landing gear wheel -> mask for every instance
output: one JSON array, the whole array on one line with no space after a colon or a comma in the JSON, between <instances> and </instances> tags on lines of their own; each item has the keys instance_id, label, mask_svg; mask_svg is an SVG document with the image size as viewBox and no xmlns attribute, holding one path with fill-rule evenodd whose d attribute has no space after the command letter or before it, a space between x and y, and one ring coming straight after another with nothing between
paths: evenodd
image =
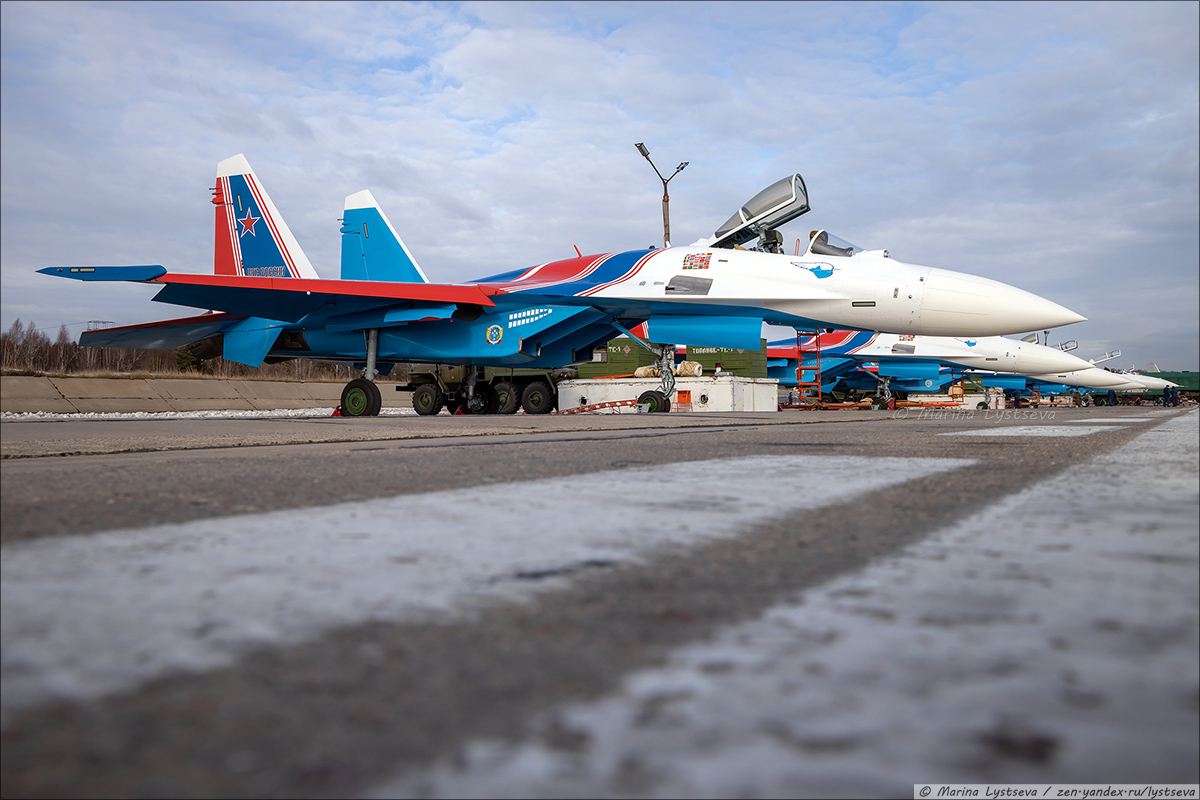
<instances>
[{"instance_id":1,"label":"landing gear wheel","mask_svg":"<svg viewBox=\"0 0 1200 800\"><path fill-rule=\"evenodd\" d=\"M983 401L979 401L976 406L977 410L987 410L988 404Z\"/></svg>"},{"instance_id":2,"label":"landing gear wheel","mask_svg":"<svg viewBox=\"0 0 1200 800\"><path fill-rule=\"evenodd\" d=\"M554 403L554 396L550 387L544 381L535 381L527 385L522 395L521 405L526 414L544 414L550 411Z\"/></svg>"},{"instance_id":3,"label":"landing gear wheel","mask_svg":"<svg viewBox=\"0 0 1200 800\"><path fill-rule=\"evenodd\" d=\"M341 407L343 416L378 416L382 403L380 389L371 381L362 378L358 378L351 381L345 386L341 395Z\"/></svg>"},{"instance_id":4,"label":"landing gear wheel","mask_svg":"<svg viewBox=\"0 0 1200 800\"><path fill-rule=\"evenodd\" d=\"M437 384L433 383L420 384L413 392L412 397L413 409L420 415L436 415L442 410L445 400L444 396Z\"/></svg>"},{"instance_id":5,"label":"landing gear wheel","mask_svg":"<svg viewBox=\"0 0 1200 800\"><path fill-rule=\"evenodd\" d=\"M480 384L475 387L473 396L465 404L465 411L469 414L494 414L498 405L498 399L495 392L490 385Z\"/></svg>"},{"instance_id":6,"label":"landing gear wheel","mask_svg":"<svg viewBox=\"0 0 1200 800\"><path fill-rule=\"evenodd\" d=\"M497 409L495 413L502 414L515 414L521 405L521 393L518 387L510 382L504 381L495 384L494 388L497 398Z\"/></svg>"},{"instance_id":7,"label":"landing gear wheel","mask_svg":"<svg viewBox=\"0 0 1200 800\"><path fill-rule=\"evenodd\" d=\"M657 390L650 390L643 393L639 396L637 401L639 405L649 405L649 413L667 413L671 410L671 406L670 402L662 392Z\"/></svg>"}]
</instances>

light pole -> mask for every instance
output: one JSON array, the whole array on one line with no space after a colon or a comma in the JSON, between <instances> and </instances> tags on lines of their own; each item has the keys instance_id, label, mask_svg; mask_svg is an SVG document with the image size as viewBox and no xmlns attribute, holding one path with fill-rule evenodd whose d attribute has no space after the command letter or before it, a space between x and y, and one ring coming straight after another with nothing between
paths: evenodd
<instances>
[{"instance_id":1,"label":"light pole","mask_svg":"<svg viewBox=\"0 0 1200 800\"><path fill-rule=\"evenodd\" d=\"M664 191L663 198L664 247L669 248L670 244L669 213L669 198L667 187L670 180L687 166L689 162L681 162L677 167L674 173L668 178L664 178L650 159L649 152L643 143L639 142L634 144L643 157L648 161L662 182Z\"/></svg>"}]
</instances>

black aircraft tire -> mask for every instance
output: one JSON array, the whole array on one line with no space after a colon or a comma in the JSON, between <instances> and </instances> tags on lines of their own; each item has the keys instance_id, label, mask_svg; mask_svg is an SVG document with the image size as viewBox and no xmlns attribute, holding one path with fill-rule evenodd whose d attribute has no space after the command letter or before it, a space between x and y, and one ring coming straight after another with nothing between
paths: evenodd
<instances>
[{"instance_id":1,"label":"black aircraft tire","mask_svg":"<svg viewBox=\"0 0 1200 800\"><path fill-rule=\"evenodd\" d=\"M637 401L639 405L649 405L649 413L668 413L671 409L671 405L665 394L657 390L650 390L643 393L639 396Z\"/></svg>"},{"instance_id":2,"label":"black aircraft tire","mask_svg":"<svg viewBox=\"0 0 1200 800\"><path fill-rule=\"evenodd\" d=\"M343 416L373 416L378 415L382 402L380 390L373 382L363 378L359 378L351 381L345 386L341 395L341 407Z\"/></svg>"},{"instance_id":3,"label":"black aircraft tire","mask_svg":"<svg viewBox=\"0 0 1200 800\"><path fill-rule=\"evenodd\" d=\"M489 385L481 384L476 386L472 398L463 405L466 413L474 415L485 414L494 414L498 404L495 391Z\"/></svg>"},{"instance_id":4,"label":"black aircraft tire","mask_svg":"<svg viewBox=\"0 0 1200 800\"><path fill-rule=\"evenodd\" d=\"M444 403L444 396L437 384L431 383L426 383L418 386L412 393L412 401L413 407L417 414L422 416L438 414L442 410Z\"/></svg>"},{"instance_id":5,"label":"black aircraft tire","mask_svg":"<svg viewBox=\"0 0 1200 800\"><path fill-rule=\"evenodd\" d=\"M549 412L554 404L554 396L550 387L544 381L534 381L527 385L522 394L522 400L521 404L526 414L544 414Z\"/></svg>"},{"instance_id":6,"label":"black aircraft tire","mask_svg":"<svg viewBox=\"0 0 1200 800\"><path fill-rule=\"evenodd\" d=\"M516 384L507 381L503 381L495 384L493 388L497 396L497 409L495 413L502 414L515 414L521 406L521 391Z\"/></svg>"},{"instance_id":7,"label":"black aircraft tire","mask_svg":"<svg viewBox=\"0 0 1200 800\"><path fill-rule=\"evenodd\" d=\"M379 386L371 380L370 384L371 390L371 405L368 414L370 416L378 416L382 407L382 395Z\"/></svg>"}]
</instances>

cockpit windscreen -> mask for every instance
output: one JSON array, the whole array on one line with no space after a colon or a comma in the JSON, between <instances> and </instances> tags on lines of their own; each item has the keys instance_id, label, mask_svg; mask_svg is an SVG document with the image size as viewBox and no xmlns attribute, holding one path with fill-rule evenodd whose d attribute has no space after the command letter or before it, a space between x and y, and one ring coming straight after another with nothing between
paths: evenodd
<instances>
[{"instance_id":1,"label":"cockpit windscreen","mask_svg":"<svg viewBox=\"0 0 1200 800\"><path fill-rule=\"evenodd\" d=\"M806 254L839 257L849 257L858 252L862 253L863 249L823 230L810 232L810 243Z\"/></svg>"}]
</instances>

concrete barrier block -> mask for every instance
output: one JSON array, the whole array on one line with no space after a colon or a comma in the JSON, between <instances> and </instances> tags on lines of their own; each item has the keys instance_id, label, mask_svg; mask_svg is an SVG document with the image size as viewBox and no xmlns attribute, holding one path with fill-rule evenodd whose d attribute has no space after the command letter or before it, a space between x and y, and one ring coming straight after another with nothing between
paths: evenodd
<instances>
[{"instance_id":1,"label":"concrete barrier block","mask_svg":"<svg viewBox=\"0 0 1200 800\"><path fill-rule=\"evenodd\" d=\"M64 378L5 376L0 384L3 388L3 411L15 413L75 413L258 410L332 408L338 405L345 384L340 382L294 382L169 378L139 379L83 378ZM379 385L384 408L411 408L411 392L396 392L395 384L383 383Z\"/></svg>"},{"instance_id":2,"label":"concrete barrier block","mask_svg":"<svg viewBox=\"0 0 1200 800\"><path fill-rule=\"evenodd\" d=\"M230 399L239 400L243 397L225 380L188 379L151 379L146 381L156 393L169 400L179 400Z\"/></svg>"},{"instance_id":3,"label":"concrete barrier block","mask_svg":"<svg viewBox=\"0 0 1200 800\"><path fill-rule=\"evenodd\" d=\"M322 405L327 404L335 407L340 401L341 393L345 386L345 383L317 382L311 382L302 384L314 400L322 401Z\"/></svg>"},{"instance_id":4,"label":"concrete barrier block","mask_svg":"<svg viewBox=\"0 0 1200 800\"><path fill-rule=\"evenodd\" d=\"M6 376L0 383L0 410L11 413L34 413L38 412L57 413L71 413L76 411L75 407L62 395L49 378L26 376Z\"/></svg>"},{"instance_id":5,"label":"concrete barrier block","mask_svg":"<svg viewBox=\"0 0 1200 800\"><path fill-rule=\"evenodd\" d=\"M231 399L215 398L201 398L197 399L170 399L166 401L171 410L180 412L197 411L248 411L257 410L253 404L242 398Z\"/></svg>"},{"instance_id":6,"label":"concrete barrier block","mask_svg":"<svg viewBox=\"0 0 1200 800\"><path fill-rule=\"evenodd\" d=\"M293 383L258 381L229 381L230 386L236 390L240 396L256 410L268 410L318 407L324 404L314 400L303 383Z\"/></svg>"},{"instance_id":7,"label":"concrete barrier block","mask_svg":"<svg viewBox=\"0 0 1200 800\"><path fill-rule=\"evenodd\" d=\"M312 396L307 388L307 384L299 383L260 381L230 381L229 385L242 397L251 400L257 399L310 400Z\"/></svg>"},{"instance_id":8,"label":"concrete barrier block","mask_svg":"<svg viewBox=\"0 0 1200 800\"><path fill-rule=\"evenodd\" d=\"M62 399L62 395L48 377L18 376L5 376L0 384L0 399L6 400L19 398L42 399Z\"/></svg>"},{"instance_id":9,"label":"concrete barrier block","mask_svg":"<svg viewBox=\"0 0 1200 800\"><path fill-rule=\"evenodd\" d=\"M387 408L412 408L411 391L396 391L391 385L385 384L381 386L382 407Z\"/></svg>"},{"instance_id":10,"label":"concrete barrier block","mask_svg":"<svg viewBox=\"0 0 1200 800\"><path fill-rule=\"evenodd\" d=\"M86 398L82 397L72 400L76 410L83 413L100 413L165 412L173 410L165 399L158 397L152 398L110 397L96 397Z\"/></svg>"},{"instance_id":11,"label":"concrete barrier block","mask_svg":"<svg viewBox=\"0 0 1200 800\"><path fill-rule=\"evenodd\" d=\"M157 398L161 396L152 390L147 380L143 379L67 378L51 378L52 383L63 396L69 398L92 399L127 398L136 399L151 397Z\"/></svg>"}]
</instances>

